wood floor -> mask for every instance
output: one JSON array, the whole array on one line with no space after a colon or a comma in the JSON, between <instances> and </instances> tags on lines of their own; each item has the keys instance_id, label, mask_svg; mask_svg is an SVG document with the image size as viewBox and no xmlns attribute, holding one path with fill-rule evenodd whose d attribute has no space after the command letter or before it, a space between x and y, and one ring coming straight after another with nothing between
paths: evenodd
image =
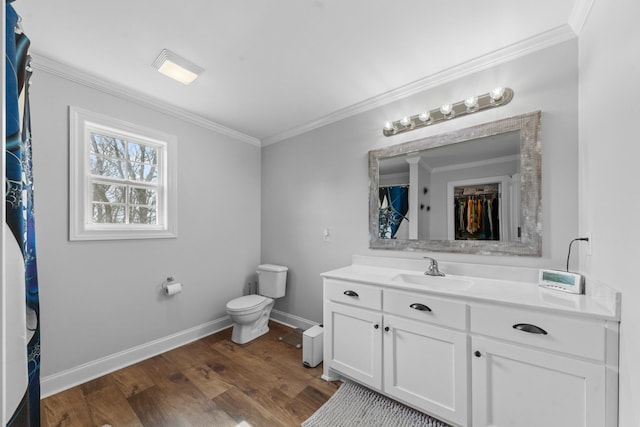
<instances>
[{"instance_id":1,"label":"wood floor","mask_svg":"<svg viewBox=\"0 0 640 427\"><path fill-rule=\"evenodd\" d=\"M271 321L269 333L245 345L238 345L230 342L231 328L44 399L41 406L42 427L82 427L110 425L114 427L142 426L147 427L218 427L256 427L299 426L336 391L339 383L330 383L320 379L322 364L315 368L302 367L302 350L277 339L292 330Z\"/></svg>"}]
</instances>

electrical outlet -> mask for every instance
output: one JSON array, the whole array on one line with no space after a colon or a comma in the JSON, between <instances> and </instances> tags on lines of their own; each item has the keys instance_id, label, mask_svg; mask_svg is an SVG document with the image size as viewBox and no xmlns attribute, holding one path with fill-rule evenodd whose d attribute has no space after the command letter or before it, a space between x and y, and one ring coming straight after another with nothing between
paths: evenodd
<instances>
[{"instance_id":1,"label":"electrical outlet","mask_svg":"<svg viewBox=\"0 0 640 427\"><path fill-rule=\"evenodd\" d=\"M591 232L587 232L584 236L588 238L587 247L587 256L591 256L592 255L593 241L593 237Z\"/></svg>"},{"instance_id":2,"label":"electrical outlet","mask_svg":"<svg viewBox=\"0 0 640 427\"><path fill-rule=\"evenodd\" d=\"M326 243L327 242L330 240L331 233L329 228L325 228L323 231L323 239Z\"/></svg>"}]
</instances>

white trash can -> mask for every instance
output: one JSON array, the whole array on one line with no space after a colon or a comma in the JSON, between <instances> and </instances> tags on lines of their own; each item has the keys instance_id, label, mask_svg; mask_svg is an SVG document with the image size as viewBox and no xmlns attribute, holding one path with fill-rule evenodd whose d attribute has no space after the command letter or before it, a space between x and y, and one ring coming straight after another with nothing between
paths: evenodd
<instances>
[{"instance_id":1,"label":"white trash can","mask_svg":"<svg viewBox=\"0 0 640 427\"><path fill-rule=\"evenodd\" d=\"M310 368L315 367L321 363L323 359L323 328L319 324L310 328L303 333L303 366Z\"/></svg>"}]
</instances>

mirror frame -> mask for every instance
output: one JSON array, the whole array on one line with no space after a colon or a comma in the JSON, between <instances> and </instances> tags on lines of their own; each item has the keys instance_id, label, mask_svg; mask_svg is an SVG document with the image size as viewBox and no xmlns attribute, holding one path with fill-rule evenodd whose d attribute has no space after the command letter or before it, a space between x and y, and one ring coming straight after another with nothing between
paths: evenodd
<instances>
[{"instance_id":1,"label":"mirror frame","mask_svg":"<svg viewBox=\"0 0 640 427\"><path fill-rule=\"evenodd\" d=\"M376 249L415 251L430 251L490 255L541 256L542 250L541 178L541 110L498 120L442 134L369 151L369 225L370 249ZM379 238L379 161L384 158L415 153L419 151L496 135L514 131L520 131L521 210L521 241L483 241L461 240L457 241L441 240L383 239Z\"/></svg>"}]
</instances>

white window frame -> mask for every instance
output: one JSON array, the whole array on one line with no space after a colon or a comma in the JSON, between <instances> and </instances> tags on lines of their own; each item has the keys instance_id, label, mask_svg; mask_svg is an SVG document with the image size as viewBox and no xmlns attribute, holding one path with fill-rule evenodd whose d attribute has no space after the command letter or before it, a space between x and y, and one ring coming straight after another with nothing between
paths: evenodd
<instances>
[{"instance_id":1,"label":"white window frame","mask_svg":"<svg viewBox=\"0 0 640 427\"><path fill-rule=\"evenodd\" d=\"M164 238L177 238L177 140L176 136L130 123L70 105L69 115L70 133L69 237L70 241ZM91 132L96 132L104 135L120 137L132 141L153 146L158 148L157 224L94 224L92 220L93 216L89 141ZM136 182L127 182L135 186Z\"/></svg>"}]
</instances>

